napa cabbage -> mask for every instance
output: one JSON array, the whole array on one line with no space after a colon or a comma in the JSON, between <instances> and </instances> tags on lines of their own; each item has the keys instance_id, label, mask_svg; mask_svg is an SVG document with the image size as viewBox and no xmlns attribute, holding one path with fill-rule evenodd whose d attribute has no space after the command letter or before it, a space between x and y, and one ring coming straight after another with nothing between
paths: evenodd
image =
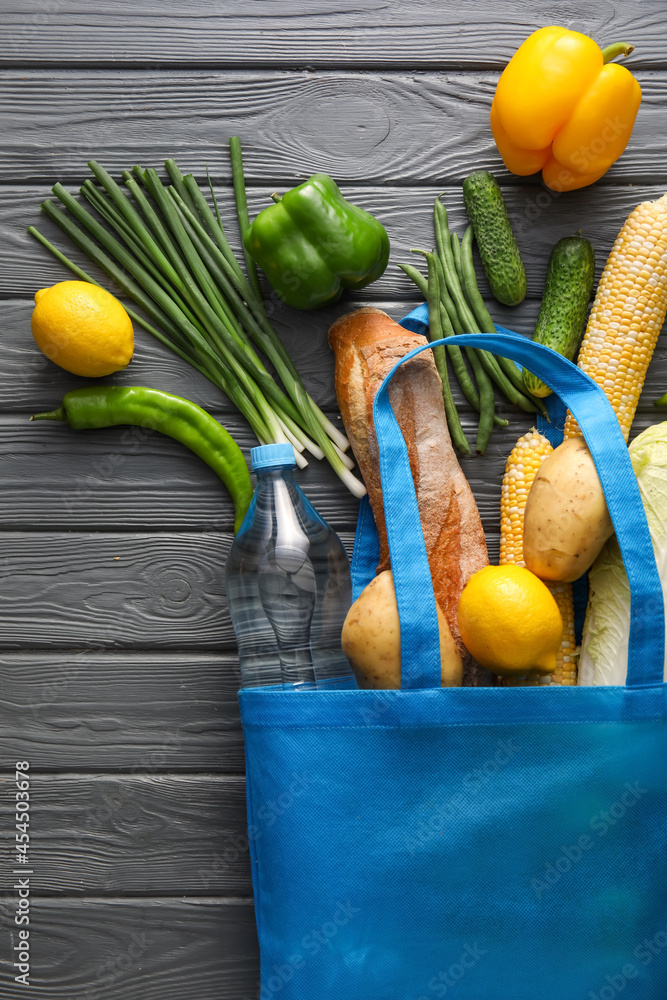
<instances>
[{"instance_id":1,"label":"napa cabbage","mask_svg":"<svg viewBox=\"0 0 667 1000\"><path fill-rule=\"evenodd\" d=\"M630 622L630 595L628 582L616 536L612 536L589 571L589 601L584 628L579 667L579 685L622 685L626 683L628 645ZM646 513L663 590L663 600L667 586L667 421L645 429L628 447ZM667 656L664 675L667 681Z\"/></svg>"}]
</instances>

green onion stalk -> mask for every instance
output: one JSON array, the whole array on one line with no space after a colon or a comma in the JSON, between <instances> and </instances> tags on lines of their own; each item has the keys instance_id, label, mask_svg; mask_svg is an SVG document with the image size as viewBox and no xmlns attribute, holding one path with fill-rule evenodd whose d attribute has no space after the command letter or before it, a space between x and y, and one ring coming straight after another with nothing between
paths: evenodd
<instances>
[{"instance_id":1,"label":"green onion stalk","mask_svg":"<svg viewBox=\"0 0 667 1000\"><path fill-rule=\"evenodd\" d=\"M367 491L351 471L354 463L345 452L350 444L310 397L289 354L268 319L254 262L245 255L245 272L229 245L209 177L213 211L192 174L183 175L173 158L164 163L171 183L165 185L156 170L136 165L122 174L124 190L97 161L88 162L94 179L87 179L80 189L85 205L58 183L51 189L59 202L48 200L41 205L47 217L139 306L143 314L127 309L133 321L218 386L242 413L261 443L288 442L293 445L298 466L306 466L305 451L319 459L325 458L350 491L359 498ZM235 201L241 237L249 223L239 139L230 140ZM100 284L31 225L27 231L82 281ZM273 365L280 382L272 376L259 352Z\"/></svg>"}]
</instances>

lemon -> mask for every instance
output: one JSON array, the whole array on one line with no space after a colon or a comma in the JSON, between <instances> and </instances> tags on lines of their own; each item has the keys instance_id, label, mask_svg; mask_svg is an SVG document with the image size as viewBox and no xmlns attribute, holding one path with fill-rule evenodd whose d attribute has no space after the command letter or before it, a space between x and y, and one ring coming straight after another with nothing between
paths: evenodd
<instances>
[{"instance_id":1,"label":"lemon","mask_svg":"<svg viewBox=\"0 0 667 1000\"><path fill-rule=\"evenodd\" d=\"M105 376L128 366L135 346L131 320L120 302L105 289L83 281L62 281L51 287L39 290L35 295L35 308L32 315L31 326L34 339L40 349L49 359L71 373L87 377Z\"/></svg>"},{"instance_id":2,"label":"lemon","mask_svg":"<svg viewBox=\"0 0 667 1000\"><path fill-rule=\"evenodd\" d=\"M528 569L514 565L487 566L473 574L462 592L458 610L458 619L462 640L473 657L482 665L502 675L515 676L530 672L551 673L556 669L556 659L562 636L562 619L556 601L546 585Z\"/></svg>"}]
</instances>

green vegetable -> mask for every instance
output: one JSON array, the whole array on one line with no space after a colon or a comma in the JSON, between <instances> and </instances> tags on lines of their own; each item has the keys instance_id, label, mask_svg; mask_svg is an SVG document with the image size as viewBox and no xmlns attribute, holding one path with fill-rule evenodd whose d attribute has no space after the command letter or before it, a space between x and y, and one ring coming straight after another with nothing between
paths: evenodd
<instances>
[{"instance_id":1,"label":"green vegetable","mask_svg":"<svg viewBox=\"0 0 667 1000\"><path fill-rule=\"evenodd\" d=\"M434 208L434 218L437 241L441 256L447 287L456 308L465 333L479 333L480 329L465 297L457 272L449 234L447 212L444 205L437 198ZM535 403L525 396L511 379L506 369L514 364L507 359L497 358L488 351L480 351L479 356L488 374L496 383L508 400L528 412L535 412ZM514 365L518 379L520 374Z\"/></svg>"},{"instance_id":2,"label":"green vegetable","mask_svg":"<svg viewBox=\"0 0 667 1000\"><path fill-rule=\"evenodd\" d=\"M592 244L579 234L559 240L552 250L548 264L544 295L532 341L548 346L571 361L575 358L584 330L589 302L593 290L595 267L595 257ZM528 391L540 397L548 396L553 391L533 374L524 369L523 382Z\"/></svg>"},{"instance_id":3,"label":"green vegetable","mask_svg":"<svg viewBox=\"0 0 667 1000\"><path fill-rule=\"evenodd\" d=\"M628 582L617 539L614 535L605 545L589 572L589 599L581 650L579 683L585 685L622 685L626 683L629 630L630 626L630 596ZM644 430L629 446L629 453L638 482L648 522L663 591L667 586L667 421Z\"/></svg>"},{"instance_id":4,"label":"green vegetable","mask_svg":"<svg viewBox=\"0 0 667 1000\"><path fill-rule=\"evenodd\" d=\"M449 429L454 446L463 454L470 454L470 449L464 434L451 392L447 368L446 351L442 345L433 349L434 359L442 384L444 406ZM433 253L424 253L428 266L428 294L427 299L429 310L429 335L433 342L453 333L451 326L447 329L443 327L440 305L440 294L438 269Z\"/></svg>"},{"instance_id":5,"label":"green vegetable","mask_svg":"<svg viewBox=\"0 0 667 1000\"><path fill-rule=\"evenodd\" d=\"M467 369L462 351L458 346L448 346L447 350L456 377L467 400L473 408L480 413L476 446L477 452L484 455L493 425L508 426L508 421L495 414L492 384L479 359L479 351L467 346L465 352L474 374L477 386ZM448 293L441 262L437 252L433 252L433 259L437 267L440 296L440 322L443 337L464 332L455 307ZM399 268L415 283L428 301L428 282L421 272L411 265L399 264ZM424 251L414 251L422 254L426 255Z\"/></svg>"},{"instance_id":6,"label":"green vegetable","mask_svg":"<svg viewBox=\"0 0 667 1000\"><path fill-rule=\"evenodd\" d=\"M97 385L71 391L64 396L61 406L53 411L36 414L30 419L37 420L45 419L65 421L76 430L100 428L121 425L133 425L158 431L180 442L196 454L212 468L226 486L234 503L235 513L234 532L238 531L251 501L253 490L247 463L239 447L227 431L206 411L189 400L150 388Z\"/></svg>"},{"instance_id":7,"label":"green vegetable","mask_svg":"<svg viewBox=\"0 0 667 1000\"><path fill-rule=\"evenodd\" d=\"M492 384L481 363L478 352L474 348L466 347L466 355L473 370L477 385L470 376L460 346L448 345L447 349L458 381L467 400L480 415L476 445L477 452L484 455L494 423L500 426L506 426L508 422L502 418L496 416L494 411L495 407ZM437 268L440 288L440 308L444 337L461 331L461 324L455 307L448 292L443 268L438 253L434 250L433 257Z\"/></svg>"},{"instance_id":8,"label":"green vegetable","mask_svg":"<svg viewBox=\"0 0 667 1000\"><path fill-rule=\"evenodd\" d=\"M316 174L306 182L280 196L275 195L276 203L263 210L245 232L243 239L244 247L264 271L271 285L288 305L301 309L309 309L336 302L344 289L360 289L376 280L385 271L389 254L389 241L384 227L368 213L344 200L335 182L326 174Z\"/></svg>"},{"instance_id":9,"label":"green vegetable","mask_svg":"<svg viewBox=\"0 0 667 1000\"><path fill-rule=\"evenodd\" d=\"M424 254L429 264L429 279L411 265L398 264L428 300L431 325L442 330L443 335L488 332L495 332L496 328L478 289L472 253L473 227L469 226L460 242L456 234L449 232L447 210L438 197L434 205L434 222L437 250L430 256L420 249L412 252ZM521 369L511 360L468 346L464 349L475 379L470 376L461 348L448 345L447 350L456 376L467 401L480 413L476 446L478 452L484 455L493 425L507 426L508 421L495 414L494 381L508 400L528 412L533 412L537 409L546 414L545 403L525 390ZM432 301L433 295L431 272L434 263L437 273L439 292L438 315L434 317ZM460 420L449 412L454 406L450 393L448 417L452 439L459 440Z\"/></svg>"},{"instance_id":10,"label":"green vegetable","mask_svg":"<svg viewBox=\"0 0 667 1000\"><path fill-rule=\"evenodd\" d=\"M235 198L240 231L243 241L250 226L246 197L242 161L241 145L239 137L230 137L229 142ZM261 291L256 267L253 260L246 247L244 242L244 256L250 284L255 295L261 299Z\"/></svg>"},{"instance_id":11,"label":"green vegetable","mask_svg":"<svg viewBox=\"0 0 667 1000\"><path fill-rule=\"evenodd\" d=\"M215 216L191 174L183 177L173 159L165 163L174 185L165 188L156 171L135 166L133 174L126 170L122 176L131 199L101 166L92 160L89 165L100 186L87 179L80 192L107 225L108 229L58 183L52 190L68 211L61 211L52 200L44 202L41 209L140 306L146 316L133 313L131 318L173 351L198 369L225 392L243 414L261 442L288 441L295 447L297 463L302 467L307 464L302 454L307 449L315 458L325 458L354 495L362 496L366 488L350 473L354 463L343 453L349 443L309 396L288 353L272 327L251 275L247 278L228 244L214 198ZM235 191L242 228L247 220L239 147L232 142ZM27 231L83 280L98 283L73 263L33 227ZM275 381L255 347L268 359L283 384Z\"/></svg>"},{"instance_id":12,"label":"green vegetable","mask_svg":"<svg viewBox=\"0 0 667 1000\"><path fill-rule=\"evenodd\" d=\"M468 175L463 184L464 204L474 232L483 266L494 296L502 303L509 306L516 305L525 298L527 287L525 270L513 232L502 193L494 176L487 171L479 171Z\"/></svg>"},{"instance_id":13,"label":"green vegetable","mask_svg":"<svg viewBox=\"0 0 667 1000\"><path fill-rule=\"evenodd\" d=\"M462 268L461 246L458 235L455 233L451 233L451 246L452 254L457 274L462 287L464 283Z\"/></svg>"}]
</instances>

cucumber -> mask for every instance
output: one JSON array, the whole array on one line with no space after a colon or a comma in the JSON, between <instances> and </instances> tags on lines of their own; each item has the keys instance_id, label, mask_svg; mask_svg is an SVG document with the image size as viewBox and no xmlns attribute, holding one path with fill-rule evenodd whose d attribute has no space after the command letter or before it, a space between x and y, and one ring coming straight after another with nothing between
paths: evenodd
<instances>
[{"instance_id":1,"label":"cucumber","mask_svg":"<svg viewBox=\"0 0 667 1000\"><path fill-rule=\"evenodd\" d=\"M503 195L494 176L486 171L478 171L468 175L463 184L463 194L465 207L472 226L484 269L495 298L502 303L510 306L519 304L525 297L527 288L525 270L512 229Z\"/></svg>"},{"instance_id":2,"label":"cucumber","mask_svg":"<svg viewBox=\"0 0 667 1000\"><path fill-rule=\"evenodd\" d=\"M549 260L543 298L533 338L534 342L546 345L569 360L574 360L583 334L590 298L593 290L595 267L595 257L592 244L578 233L560 240L554 247ZM553 391L533 374L524 369L523 379L526 389L536 396L545 397Z\"/></svg>"}]
</instances>

